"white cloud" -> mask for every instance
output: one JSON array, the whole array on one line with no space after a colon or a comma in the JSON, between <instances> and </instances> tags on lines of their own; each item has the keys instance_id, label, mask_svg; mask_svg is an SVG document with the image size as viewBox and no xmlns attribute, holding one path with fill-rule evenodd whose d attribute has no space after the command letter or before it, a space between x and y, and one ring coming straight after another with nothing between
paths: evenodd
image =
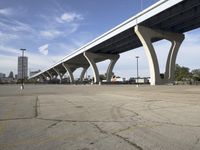
<instances>
[{"instance_id":1,"label":"white cloud","mask_svg":"<svg viewBox=\"0 0 200 150\"><path fill-rule=\"evenodd\" d=\"M10 8L2 8L4 9L0 9L0 15L8 16L13 14L13 10Z\"/></svg>"},{"instance_id":2,"label":"white cloud","mask_svg":"<svg viewBox=\"0 0 200 150\"><path fill-rule=\"evenodd\" d=\"M0 46L0 53L1 51L4 52L15 54L20 54L21 53L20 50L16 49L12 47L1 45Z\"/></svg>"},{"instance_id":3,"label":"white cloud","mask_svg":"<svg viewBox=\"0 0 200 150\"><path fill-rule=\"evenodd\" d=\"M4 42L8 42L8 41L17 39L20 37L18 35L14 34L4 33L0 31L0 43Z\"/></svg>"},{"instance_id":4,"label":"white cloud","mask_svg":"<svg viewBox=\"0 0 200 150\"><path fill-rule=\"evenodd\" d=\"M43 54L44 55L48 55L48 49L49 45L47 44L43 45L42 46L38 48L39 52Z\"/></svg>"},{"instance_id":5,"label":"white cloud","mask_svg":"<svg viewBox=\"0 0 200 150\"><path fill-rule=\"evenodd\" d=\"M51 39L55 38L61 35L62 33L60 31L56 30L43 30L45 31L40 31L40 35L46 38Z\"/></svg>"},{"instance_id":6,"label":"white cloud","mask_svg":"<svg viewBox=\"0 0 200 150\"><path fill-rule=\"evenodd\" d=\"M70 54L68 53L72 52L78 48L80 48L72 43L71 44L63 43L52 43L52 48L53 50L51 51L56 52L56 50L58 54L59 53L64 55ZM58 51L59 50L59 52Z\"/></svg>"},{"instance_id":7,"label":"white cloud","mask_svg":"<svg viewBox=\"0 0 200 150\"><path fill-rule=\"evenodd\" d=\"M190 32L185 34L185 38L184 43L187 42L192 44L198 42L199 42L200 36L199 34L195 34Z\"/></svg>"},{"instance_id":8,"label":"white cloud","mask_svg":"<svg viewBox=\"0 0 200 150\"><path fill-rule=\"evenodd\" d=\"M71 23L75 21L82 20L84 19L82 15L72 12L65 12L65 13L61 15L61 16L56 18L57 22L61 23L68 22L66 23Z\"/></svg>"},{"instance_id":9,"label":"white cloud","mask_svg":"<svg viewBox=\"0 0 200 150\"><path fill-rule=\"evenodd\" d=\"M8 18L4 19L6 18L0 18L0 26L2 30L9 32L19 32L24 31L28 32L35 33L35 31L30 25L14 19Z\"/></svg>"},{"instance_id":10,"label":"white cloud","mask_svg":"<svg viewBox=\"0 0 200 150\"><path fill-rule=\"evenodd\" d=\"M0 69L2 73L6 73L7 75L10 71L14 71L15 75L17 72L17 57L15 56L11 56L1 55L0 53L0 59L1 57L0 62Z\"/></svg>"}]
</instances>

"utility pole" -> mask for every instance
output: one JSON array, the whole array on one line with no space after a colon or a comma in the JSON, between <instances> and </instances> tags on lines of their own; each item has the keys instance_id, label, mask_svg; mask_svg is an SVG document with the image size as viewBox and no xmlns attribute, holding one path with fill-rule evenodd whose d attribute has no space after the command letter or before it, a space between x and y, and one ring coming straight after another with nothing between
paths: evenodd
<instances>
[{"instance_id":1,"label":"utility pole","mask_svg":"<svg viewBox=\"0 0 200 150\"><path fill-rule=\"evenodd\" d=\"M24 56L24 51L27 49L20 49L22 52L22 70L21 83L21 88L23 91L24 87L24 60L23 62Z\"/></svg>"}]
</instances>

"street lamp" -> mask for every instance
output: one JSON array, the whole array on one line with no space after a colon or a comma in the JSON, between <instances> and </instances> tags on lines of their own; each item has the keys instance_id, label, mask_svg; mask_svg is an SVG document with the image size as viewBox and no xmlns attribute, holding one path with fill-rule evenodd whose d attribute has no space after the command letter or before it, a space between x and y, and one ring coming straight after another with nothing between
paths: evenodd
<instances>
[{"instance_id":1,"label":"street lamp","mask_svg":"<svg viewBox=\"0 0 200 150\"><path fill-rule=\"evenodd\" d=\"M139 75L139 71L138 70L139 70L138 66L138 62L139 56L136 56L137 61L137 88L139 84L138 81Z\"/></svg>"},{"instance_id":2,"label":"street lamp","mask_svg":"<svg viewBox=\"0 0 200 150\"><path fill-rule=\"evenodd\" d=\"M22 52L22 70L21 83L21 88L23 91L24 87L24 60L23 62L24 56L24 51L27 49L20 49Z\"/></svg>"}]
</instances>

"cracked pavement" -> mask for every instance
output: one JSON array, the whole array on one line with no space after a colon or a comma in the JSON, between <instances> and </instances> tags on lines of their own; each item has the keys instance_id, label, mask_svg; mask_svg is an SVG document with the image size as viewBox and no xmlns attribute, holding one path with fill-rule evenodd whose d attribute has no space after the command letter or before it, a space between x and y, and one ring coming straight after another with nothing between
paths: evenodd
<instances>
[{"instance_id":1,"label":"cracked pavement","mask_svg":"<svg viewBox=\"0 0 200 150\"><path fill-rule=\"evenodd\" d=\"M26 85L24 91L20 91L20 86L16 85L0 85L0 150L92 150L182 150L200 150L200 86L141 86L137 88L133 85L48 85Z\"/></svg>"}]
</instances>

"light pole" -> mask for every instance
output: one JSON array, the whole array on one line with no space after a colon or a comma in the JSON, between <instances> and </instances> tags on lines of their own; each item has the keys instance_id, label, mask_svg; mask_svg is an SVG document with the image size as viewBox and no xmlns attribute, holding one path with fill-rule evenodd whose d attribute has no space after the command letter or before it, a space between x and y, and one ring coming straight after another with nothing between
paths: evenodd
<instances>
[{"instance_id":1,"label":"light pole","mask_svg":"<svg viewBox=\"0 0 200 150\"><path fill-rule=\"evenodd\" d=\"M139 85L138 81L139 75L139 71L138 62L139 56L136 56L137 62L137 88Z\"/></svg>"},{"instance_id":2,"label":"light pole","mask_svg":"<svg viewBox=\"0 0 200 150\"><path fill-rule=\"evenodd\" d=\"M21 82L21 88L23 91L24 87L24 60L23 62L24 56L24 51L27 49L20 49L22 52L22 69Z\"/></svg>"}]
</instances>

